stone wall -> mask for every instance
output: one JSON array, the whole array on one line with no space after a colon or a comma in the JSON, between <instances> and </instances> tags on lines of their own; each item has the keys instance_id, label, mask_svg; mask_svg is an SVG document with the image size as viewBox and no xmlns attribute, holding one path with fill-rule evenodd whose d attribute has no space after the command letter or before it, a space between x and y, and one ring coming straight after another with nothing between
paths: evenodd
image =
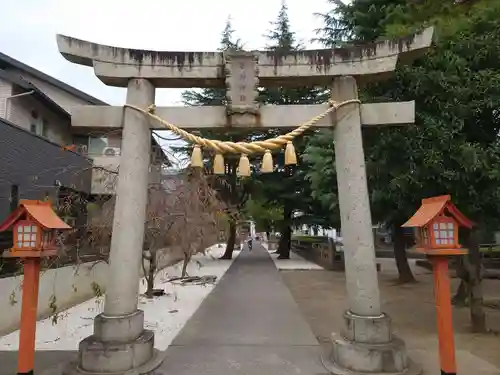
<instances>
[{"instance_id":1,"label":"stone wall","mask_svg":"<svg viewBox=\"0 0 500 375\"><path fill-rule=\"evenodd\" d=\"M333 242L334 241L324 241L320 240L316 241L302 241L299 239L292 239L292 250L304 258L317 264L326 269L333 270L344 270L344 264L343 253L337 250Z\"/></svg>"},{"instance_id":2,"label":"stone wall","mask_svg":"<svg viewBox=\"0 0 500 375\"><path fill-rule=\"evenodd\" d=\"M98 286L100 291L104 293L106 288L108 265L104 262L91 262L73 266L69 266L46 270L41 273L40 280L38 310L38 319L48 318L53 312L49 306L53 294L56 298L57 312L62 311L93 298L95 294L94 285ZM18 329L20 324L21 296L20 289L23 276L0 278L0 336L7 334ZM182 255L176 253L172 254L168 253L158 258L158 270L172 265L182 260Z\"/></svg>"},{"instance_id":3,"label":"stone wall","mask_svg":"<svg viewBox=\"0 0 500 375\"><path fill-rule=\"evenodd\" d=\"M47 270L42 273L40 277L38 312L39 319L45 318L51 315L50 301L54 294L57 306L59 311L66 309L83 302L91 298L95 295L93 288L94 283L98 285L103 290L106 283L107 264L103 262L99 263L92 262L75 266L70 266ZM17 276L0 279L0 308L2 312L0 315L0 335L4 335L18 329L20 324L21 296L20 287L21 289L22 276Z\"/></svg>"},{"instance_id":4,"label":"stone wall","mask_svg":"<svg viewBox=\"0 0 500 375\"><path fill-rule=\"evenodd\" d=\"M331 238L323 237L317 237L315 240L310 237L306 240L300 240L299 236L298 239L292 239L292 251L293 251L304 258L319 265L328 270L341 271L345 270L343 251L339 251L339 250ZM377 272L381 270L381 263L376 263Z\"/></svg>"}]
</instances>

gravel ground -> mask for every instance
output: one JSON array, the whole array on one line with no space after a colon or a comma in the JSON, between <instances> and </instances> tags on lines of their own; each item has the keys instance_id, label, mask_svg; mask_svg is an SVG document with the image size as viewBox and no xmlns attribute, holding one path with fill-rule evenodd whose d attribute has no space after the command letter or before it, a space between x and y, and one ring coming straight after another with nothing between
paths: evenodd
<instances>
[{"instance_id":1,"label":"gravel ground","mask_svg":"<svg viewBox=\"0 0 500 375\"><path fill-rule=\"evenodd\" d=\"M397 273L393 259L378 259L382 264L382 270L379 274L384 311L391 315L395 332L405 339L409 350L416 352L433 352L434 358L437 352L437 342L432 273L424 269L413 267L418 284L397 285ZM347 306L344 274L340 272L317 270L289 271L284 269L281 273L302 312L321 344L328 348L332 332L339 332L342 325L342 314ZM455 308L454 313L455 339L458 359L468 361L475 370L480 364L473 364L475 358L489 370L480 374L500 374L499 369L490 370L495 366L500 368L500 335L493 333L481 335L469 333L469 308ZM490 301L500 300L500 280L484 280L484 298ZM486 308L488 327L500 333L500 308ZM458 286L458 279L452 281L453 291ZM472 360L467 360L468 355ZM488 364L494 365L488 368Z\"/></svg>"}]
</instances>

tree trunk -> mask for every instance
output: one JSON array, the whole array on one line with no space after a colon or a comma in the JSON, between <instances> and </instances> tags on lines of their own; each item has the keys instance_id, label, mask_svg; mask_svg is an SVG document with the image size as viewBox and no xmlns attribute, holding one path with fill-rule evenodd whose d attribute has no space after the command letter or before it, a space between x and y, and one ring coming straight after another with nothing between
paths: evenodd
<instances>
[{"instance_id":1,"label":"tree trunk","mask_svg":"<svg viewBox=\"0 0 500 375\"><path fill-rule=\"evenodd\" d=\"M461 281L456 293L452 299L452 303L457 306L468 306L469 288L469 271L467 266L468 262L467 256L460 256L455 260L456 268L456 275Z\"/></svg>"},{"instance_id":2,"label":"tree trunk","mask_svg":"<svg viewBox=\"0 0 500 375\"><path fill-rule=\"evenodd\" d=\"M458 288L456 293L452 299L452 304L456 306L466 306L467 304L469 292L468 291L468 287L467 283L463 280L461 280Z\"/></svg>"},{"instance_id":3,"label":"tree trunk","mask_svg":"<svg viewBox=\"0 0 500 375\"><path fill-rule=\"evenodd\" d=\"M190 258L191 257L186 254L185 254L182 268L181 277L186 277L187 275L187 268Z\"/></svg>"},{"instance_id":4,"label":"tree trunk","mask_svg":"<svg viewBox=\"0 0 500 375\"><path fill-rule=\"evenodd\" d=\"M406 252L406 242L403 228L399 225L394 225L394 242L393 246L394 254L399 276L399 283L412 283L416 282L416 281L409 265Z\"/></svg>"},{"instance_id":5,"label":"tree trunk","mask_svg":"<svg viewBox=\"0 0 500 375\"><path fill-rule=\"evenodd\" d=\"M292 216L292 211L289 206L285 204L283 215L283 227L278 247L278 252L279 254L278 259L289 259L290 257L291 238L292 232L291 224Z\"/></svg>"},{"instance_id":6,"label":"tree trunk","mask_svg":"<svg viewBox=\"0 0 500 375\"><path fill-rule=\"evenodd\" d=\"M275 253L279 254L279 257L281 257L281 254L285 251L283 250L286 246L285 241L286 243L285 236L285 228L283 228L278 242L278 246L276 251Z\"/></svg>"},{"instance_id":7,"label":"tree trunk","mask_svg":"<svg viewBox=\"0 0 500 375\"><path fill-rule=\"evenodd\" d=\"M486 324L486 316L483 307L482 278L481 256L479 246L478 233L474 230L472 230L469 235L469 249L468 258L470 266L469 290L470 315L471 319L472 331L476 333L482 333L487 331Z\"/></svg>"},{"instance_id":8,"label":"tree trunk","mask_svg":"<svg viewBox=\"0 0 500 375\"><path fill-rule=\"evenodd\" d=\"M228 240L226 246L225 252L221 258L222 259L232 259L232 255L234 250L236 239L236 224L237 223L232 220L230 220L229 225L229 233Z\"/></svg>"},{"instance_id":9,"label":"tree trunk","mask_svg":"<svg viewBox=\"0 0 500 375\"><path fill-rule=\"evenodd\" d=\"M291 237L292 231L290 226L285 227L285 232L283 236L283 246L279 256L279 259L290 259L291 243Z\"/></svg>"},{"instance_id":10,"label":"tree trunk","mask_svg":"<svg viewBox=\"0 0 500 375\"><path fill-rule=\"evenodd\" d=\"M154 297L153 293L154 289L154 281L157 267L156 260L156 254L152 253L148 258L147 260L149 261L149 266L147 270L147 273L145 273L147 289L146 292L146 297L148 298L152 298ZM143 269L146 270L145 266ZM144 263L144 258L143 261Z\"/></svg>"},{"instance_id":11,"label":"tree trunk","mask_svg":"<svg viewBox=\"0 0 500 375\"><path fill-rule=\"evenodd\" d=\"M146 293L146 297L149 298L153 298L154 280L154 276L153 274L149 272L146 278L147 288Z\"/></svg>"}]
</instances>

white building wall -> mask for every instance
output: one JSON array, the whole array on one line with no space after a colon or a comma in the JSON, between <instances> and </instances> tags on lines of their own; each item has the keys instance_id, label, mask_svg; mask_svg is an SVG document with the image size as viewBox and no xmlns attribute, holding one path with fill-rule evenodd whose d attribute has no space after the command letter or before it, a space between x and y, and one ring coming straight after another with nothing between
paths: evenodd
<instances>
[{"instance_id":1,"label":"white building wall","mask_svg":"<svg viewBox=\"0 0 500 375\"><path fill-rule=\"evenodd\" d=\"M41 124L43 121L45 130L44 134L37 134L44 136L53 142L63 145L68 145L72 144L71 127L69 119L61 114L55 112L51 110L45 105L41 103L32 95L27 95L19 97L15 97L9 100L8 111L6 119L19 126L29 131L32 124ZM33 110L37 115L37 119L32 116Z\"/></svg>"},{"instance_id":2,"label":"white building wall","mask_svg":"<svg viewBox=\"0 0 500 375\"><path fill-rule=\"evenodd\" d=\"M26 72L15 69L7 69L8 72L11 72L22 76L23 78L32 83L63 108L69 112L72 107L80 105L91 105L88 101L84 100L73 95L52 85L45 81L41 80L26 73Z\"/></svg>"},{"instance_id":3,"label":"white building wall","mask_svg":"<svg viewBox=\"0 0 500 375\"><path fill-rule=\"evenodd\" d=\"M8 100L6 99L12 95L12 84L8 81L1 79L0 80L0 118L2 118L6 119L6 108Z\"/></svg>"}]
</instances>

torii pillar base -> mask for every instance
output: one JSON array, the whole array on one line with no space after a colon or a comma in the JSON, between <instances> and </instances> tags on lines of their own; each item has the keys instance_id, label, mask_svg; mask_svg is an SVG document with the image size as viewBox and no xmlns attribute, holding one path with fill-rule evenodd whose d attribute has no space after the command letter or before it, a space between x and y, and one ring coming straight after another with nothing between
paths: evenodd
<instances>
[{"instance_id":1,"label":"torii pillar base","mask_svg":"<svg viewBox=\"0 0 500 375\"><path fill-rule=\"evenodd\" d=\"M345 326L340 335L332 334L332 350L322 357L323 364L332 374L339 375L418 375L422 373L422 368L409 359L404 341L392 334L390 317L386 314L376 317L358 316L348 311L344 313Z\"/></svg>"},{"instance_id":2,"label":"torii pillar base","mask_svg":"<svg viewBox=\"0 0 500 375\"><path fill-rule=\"evenodd\" d=\"M136 375L149 374L159 367L164 358L163 353L154 348L154 331L143 329L144 319L144 312L138 309L135 313L124 316L118 316L108 317L103 314L96 316L94 324L94 334L82 340L79 344L79 354L77 362L67 364L62 371L62 375L75 375L132 374Z\"/></svg>"}]
</instances>

